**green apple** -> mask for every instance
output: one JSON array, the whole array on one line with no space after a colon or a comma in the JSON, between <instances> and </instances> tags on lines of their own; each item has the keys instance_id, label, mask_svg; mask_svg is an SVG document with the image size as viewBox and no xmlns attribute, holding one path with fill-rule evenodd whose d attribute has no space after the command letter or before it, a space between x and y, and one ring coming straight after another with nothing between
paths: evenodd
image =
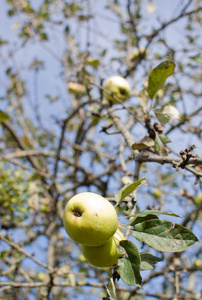
<instances>
[{"instance_id":1,"label":"green apple","mask_svg":"<svg viewBox=\"0 0 202 300\"><path fill-rule=\"evenodd\" d=\"M121 101L123 102L125 101L129 98L130 90L130 86L126 79L120 76L111 76L113 77L108 78L105 83L104 86L105 89L114 94L112 95L116 97ZM104 93L105 99L115 104L120 103L113 98L113 97L106 93Z\"/></svg>"},{"instance_id":2,"label":"green apple","mask_svg":"<svg viewBox=\"0 0 202 300\"><path fill-rule=\"evenodd\" d=\"M143 47L139 47L141 48L135 48L131 54L130 57L131 60L134 60L139 57L139 56L144 54L144 56L148 55L149 52Z\"/></svg>"},{"instance_id":3,"label":"green apple","mask_svg":"<svg viewBox=\"0 0 202 300\"><path fill-rule=\"evenodd\" d=\"M70 81L67 85L69 92L69 93L77 95L82 96L86 93L86 89L85 86L79 83L71 82Z\"/></svg>"},{"instance_id":4,"label":"green apple","mask_svg":"<svg viewBox=\"0 0 202 300\"><path fill-rule=\"evenodd\" d=\"M201 259L197 259L194 261L194 265L197 267L202 267L202 260Z\"/></svg>"},{"instance_id":5,"label":"green apple","mask_svg":"<svg viewBox=\"0 0 202 300\"><path fill-rule=\"evenodd\" d=\"M160 188L155 188L153 192L153 196L156 198L158 198L162 196L162 192Z\"/></svg>"},{"instance_id":6,"label":"green apple","mask_svg":"<svg viewBox=\"0 0 202 300\"><path fill-rule=\"evenodd\" d=\"M94 193L88 192L83 192L85 193L80 193L72 197L68 202L65 208L63 219L64 226L67 233L75 242L89 246L99 246L105 244L113 236L117 229L118 225L118 218L115 210L112 204L106 199L101 196Z\"/></svg>"},{"instance_id":7,"label":"green apple","mask_svg":"<svg viewBox=\"0 0 202 300\"><path fill-rule=\"evenodd\" d=\"M95 247L91 247L83 245L81 247L82 252L87 261L93 265L97 267L108 267L112 266L116 264L119 257L123 257L123 254L120 254L117 250L117 245L119 241L124 239L124 235L122 233L118 228L116 232L114 235L108 242L103 245Z\"/></svg>"},{"instance_id":8,"label":"green apple","mask_svg":"<svg viewBox=\"0 0 202 300\"><path fill-rule=\"evenodd\" d=\"M199 193L194 200L194 204L198 205L199 204L202 202L202 193Z\"/></svg>"},{"instance_id":9,"label":"green apple","mask_svg":"<svg viewBox=\"0 0 202 300\"><path fill-rule=\"evenodd\" d=\"M44 281L46 277L46 273L41 272L37 274L37 278L41 281Z\"/></svg>"}]
</instances>

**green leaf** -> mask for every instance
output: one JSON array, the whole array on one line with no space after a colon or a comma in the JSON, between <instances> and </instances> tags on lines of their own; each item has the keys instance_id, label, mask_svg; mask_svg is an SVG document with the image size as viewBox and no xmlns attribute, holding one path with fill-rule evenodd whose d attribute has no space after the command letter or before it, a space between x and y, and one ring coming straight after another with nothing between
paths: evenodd
<instances>
[{"instance_id":1,"label":"green leaf","mask_svg":"<svg viewBox=\"0 0 202 300\"><path fill-rule=\"evenodd\" d=\"M14 15L15 15L16 11L14 9L10 9L8 12L8 14L10 17Z\"/></svg>"},{"instance_id":2,"label":"green leaf","mask_svg":"<svg viewBox=\"0 0 202 300\"><path fill-rule=\"evenodd\" d=\"M163 150L164 148L164 146L160 138L159 139L159 135L157 132L155 135L155 152L158 152Z\"/></svg>"},{"instance_id":3,"label":"green leaf","mask_svg":"<svg viewBox=\"0 0 202 300\"><path fill-rule=\"evenodd\" d=\"M175 68L175 64L171 61L164 61L151 71L148 82L148 93L151 99L152 99L157 91L161 88L162 88L166 80L169 76L173 74Z\"/></svg>"},{"instance_id":4,"label":"green leaf","mask_svg":"<svg viewBox=\"0 0 202 300\"><path fill-rule=\"evenodd\" d=\"M134 237L140 241L145 243L150 246L150 247L162 252L178 252L186 250L186 249L195 245L199 242L196 236L189 230L182 226L178 224L174 224L171 222L163 220L159 220L153 219L155 220L146 221L135 225L133 233Z\"/></svg>"},{"instance_id":5,"label":"green leaf","mask_svg":"<svg viewBox=\"0 0 202 300\"><path fill-rule=\"evenodd\" d=\"M156 257L158 256L153 256L152 254L145 252L144 252L140 253L141 260L140 269L140 270L144 271L142 270L148 270L153 269L155 264L158 262L162 261L162 258Z\"/></svg>"},{"instance_id":6,"label":"green leaf","mask_svg":"<svg viewBox=\"0 0 202 300\"><path fill-rule=\"evenodd\" d=\"M10 118L6 113L0 110L0 122L3 122L9 120Z\"/></svg>"},{"instance_id":7,"label":"green leaf","mask_svg":"<svg viewBox=\"0 0 202 300\"><path fill-rule=\"evenodd\" d=\"M176 119L180 119L180 115L177 109L172 105L166 105L160 109L156 109L154 112L156 116L160 123L165 124L172 120Z\"/></svg>"},{"instance_id":8,"label":"green leaf","mask_svg":"<svg viewBox=\"0 0 202 300\"><path fill-rule=\"evenodd\" d=\"M43 33L40 33L40 39L41 41L48 40L48 37L46 33L45 32L41 32Z\"/></svg>"},{"instance_id":9,"label":"green leaf","mask_svg":"<svg viewBox=\"0 0 202 300\"><path fill-rule=\"evenodd\" d=\"M88 58L87 60L87 64L93 67L93 68L97 70L98 66L99 68L100 62L98 59Z\"/></svg>"},{"instance_id":10,"label":"green leaf","mask_svg":"<svg viewBox=\"0 0 202 300\"><path fill-rule=\"evenodd\" d=\"M118 270L121 277L121 278L125 284L133 286L137 286L142 287L142 278L140 274L140 264L141 260L140 258L140 254L137 247L130 241L126 240L121 240L120 244L125 250L127 255L128 256L118 260Z\"/></svg>"},{"instance_id":11,"label":"green leaf","mask_svg":"<svg viewBox=\"0 0 202 300\"><path fill-rule=\"evenodd\" d=\"M167 156L167 150L166 152L164 142L168 139L164 139L163 136L164 135L159 135L156 131L155 134L155 142L154 140L155 144L154 149L156 153L158 153L160 155Z\"/></svg>"},{"instance_id":12,"label":"green leaf","mask_svg":"<svg viewBox=\"0 0 202 300\"><path fill-rule=\"evenodd\" d=\"M173 213L168 213L158 210L144 210L140 212L135 215L133 219L129 222L129 225L133 226L139 223L141 223L150 219L152 219L151 216L164 215L172 216L175 217L179 217L179 216Z\"/></svg>"},{"instance_id":13,"label":"green leaf","mask_svg":"<svg viewBox=\"0 0 202 300\"><path fill-rule=\"evenodd\" d=\"M30 64L29 68L30 70L33 69L36 71L38 71L42 69L44 69L45 64L44 63L44 62L37 59L34 59L32 63Z\"/></svg>"},{"instance_id":14,"label":"green leaf","mask_svg":"<svg viewBox=\"0 0 202 300\"><path fill-rule=\"evenodd\" d=\"M2 46L8 44L8 41L4 40L1 38L0 39L0 46Z\"/></svg>"},{"instance_id":15,"label":"green leaf","mask_svg":"<svg viewBox=\"0 0 202 300\"><path fill-rule=\"evenodd\" d=\"M202 64L202 58L200 54L198 54L194 56L190 56L189 59L193 60L198 63L201 64Z\"/></svg>"},{"instance_id":16,"label":"green leaf","mask_svg":"<svg viewBox=\"0 0 202 300\"><path fill-rule=\"evenodd\" d=\"M159 134L159 137L162 143L165 145L170 142L172 141L167 137L167 136L163 134Z\"/></svg>"},{"instance_id":17,"label":"green leaf","mask_svg":"<svg viewBox=\"0 0 202 300\"><path fill-rule=\"evenodd\" d=\"M139 217L135 218L131 221L133 221L131 224L131 226L135 226L136 224L144 222L144 221L148 221L154 219L160 219L155 215L149 214L143 217Z\"/></svg>"},{"instance_id":18,"label":"green leaf","mask_svg":"<svg viewBox=\"0 0 202 300\"><path fill-rule=\"evenodd\" d=\"M145 184L146 184L146 182L145 178L138 180L133 183L129 183L125 185L115 194L115 197L116 205L119 205L122 200L131 193L139 187Z\"/></svg>"},{"instance_id":19,"label":"green leaf","mask_svg":"<svg viewBox=\"0 0 202 300\"><path fill-rule=\"evenodd\" d=\"M53 103L54 102L58 100L59 98L59 96L52 96L47 94L46 96L45 94L45 96L49 101Z\"/></svg>"},{"instance_id":20,"label":"green leaf","mask_svg":"<svg viewBox=\"0 0 202 300\"><path fill-rule=\"evenodd\" d=\"M110 300L118 300L118 296L116 290L115 284L114 283L113 278L109 278L109 282L106 286L106 288L107 292L110 297Z\"/></svg>"}]
</instances>

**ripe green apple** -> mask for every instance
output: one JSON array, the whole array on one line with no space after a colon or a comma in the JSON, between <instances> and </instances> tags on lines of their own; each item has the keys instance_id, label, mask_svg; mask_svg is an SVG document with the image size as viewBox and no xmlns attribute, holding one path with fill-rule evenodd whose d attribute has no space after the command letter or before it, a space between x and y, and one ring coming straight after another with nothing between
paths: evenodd
<instances>
[{"instance_id":1,"label":"ripe green apple","mask_svg":"<svg viewBox=\"0 0 202 300\"><path fill-rule=\"evenodd\" d=\"M124 235L122 233L118 228L116 232L114 235L108 242L103 245L95 247L91 247L83 245L81 247L82 252L87 261L93 265L97 267L108 267L112 266L116 264L119 257L123 257L123 254L119 253L117 250L117 245L119 241L124 239Z\"/></svg>"},{"instance_id":2,"label":"ripe green apple","mask_svg":"<svg viewBox=\"0 0 202 300\"><path fill-rule=\"evenodd\" d=\"M120 76L113 76L109 78L105 81L104 88L110 92L121 101L123 102L127 100L129 96L130 92L130 86L126 79ZM113 98L113 97L106 93L104 93L105 99L115 104L120 103Z\"/></svg>"},{"instance_id":3,"label":"ripe green apple","mask_svg":"<svg viewBox=\"0 0 202 300\"><path fill-rule=\"evenodd\" d=\"M75 242L89 246L99 246L105 244L113 236L117 229L118 223L118 218L115 210L112 204L106 199L101 196L94 193L88 192L84 192L76 195L71 198L68 202L65 208L63 219L64 226L67 233Z\"/></svg>"}]
</instances>

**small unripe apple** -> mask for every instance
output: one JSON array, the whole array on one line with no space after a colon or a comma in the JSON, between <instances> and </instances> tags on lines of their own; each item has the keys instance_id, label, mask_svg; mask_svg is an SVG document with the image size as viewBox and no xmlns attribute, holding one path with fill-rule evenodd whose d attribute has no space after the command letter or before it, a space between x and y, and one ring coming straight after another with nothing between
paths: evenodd
<instances>
[{"instance_id":1,"label":"small unripe apple","mask_svg":"<svg viewBox=\"0 0 202 300\"><path fill-rule=\"evenodd\" d=\"M72 197L68 202L65 208L63 219L64 226L67 233L75 242L89 246L99 246L104 244L112 238L117 229L118 225L118 218L115 210L112 204L108 200L101 196L94 193L88 192L83 192L85 193L80 193Z\"/></svg>"},{"instance_id":2,"label":"small unripe apple","mask_svg":"<svg viewBox=\"0 0 202 300\"><path fill-rule=\"evenodd\" d=\"M108 78L105 83L104 86L105 89L114 94L112 95L116 97L121 101L123 102L125 101L129 98L130 92L130 86L126 79L120 76L111 76L113 77ZM105 98L109 101L116 104L118 103L120 103L113 98L113 97L106 93L104 93Z\"/></svg>"},{"instance_id":3,"label":"small unripe apple","mask_svg":"<svg viewBox=\"0 0 202 300\"><path fill-rule=\"evenodd\" d=\"M112 266L116 264L119 257L123 257L123 254L119 253L117 250L117 245L119 241L124 239L124 235L122 233L118 228L115 234L108 242L103 245L96 247L91 247L82 245L81 249L84 256L88 262L97 267L108 267Z\"/></svg>"},{"instance_id":4,"label":"small unripe apple","mask_svg":"<svg viewBox=\"0 0 202 300\"><path fill-rule=\"evenodd\" d=\"M71 82L70 81L67 85L69 92L69 93L82 96L86 93L86 89L85 86L79 83Z\"/></svg>"},{"instance_id":5,"label":"small unripe apple","mask_svg":"<svg viewBox=\"0 0 202 300\"><path fill-rule=\"evenodd\" d=\"M202 202L202 193L199 193L194 200L194 204L196 204L196 205Z\"/></svg>"},{"instance_id":6,"label":"small unripe apple","mask_svg":"<svg viewBox=\"0 0 202 300\"><path fill-rule=\"evenodd\" d=\"M41 272L37 274L37 278L41 281L44 281L46 277L46 273Z\"/></svg>"},{"instance_id":7,"label":"small unripe apple","mask_svg":"<svg viewBox=\"0 0 202 300\"><path fill-rule=\"evenodd\" d=\"M147 51L144 47L139 47L141 48L135 48L131 54L131 55L130 59L133 60L134 60L141 55L143 55L144 53L145 57L148 53L148 49Z\"/></svg>"},{"instance_id":8,"label":"small unripe apple","mask_svg":"<svg viewBox=\"0 0 202 300\"><path fill-rule=\"evenodd\" d=\"M201 259L197 259L194 261L194 265L197 267L202 267L202 260Z\"/></svg>"},{"instance_id":9,"label":"small unripe apple","mask_svg":"<svg viewBox=\"0 0 202 300\"><path fill-rule=\"evenodd\" d=\"M156 198L158 198L162 196L162 192L160 188L155 188L153 192L153 196Z\"/></svg>"}]
</instances>

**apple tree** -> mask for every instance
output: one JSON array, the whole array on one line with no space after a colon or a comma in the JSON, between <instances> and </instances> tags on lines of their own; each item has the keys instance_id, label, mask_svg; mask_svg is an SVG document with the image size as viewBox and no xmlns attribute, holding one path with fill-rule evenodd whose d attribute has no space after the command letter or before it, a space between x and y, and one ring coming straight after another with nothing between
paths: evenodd
<instances>
[{"instance_id":1,"label":"apple tree","mask_svg":"<svg viewBox=\"0 0 202 300\"><path fill-rule=\"evenodd\" d=\"M91 0L5 0L1 2L0 21L0 219L0 299L60 299L146 300L155 299L201 299L202 261L201 233L202 215L201 100L202 95L201 82L201 8L199 0L115 0L111 1ZM69 199L81 192L90 192L103 196L114 206L118 217L119 227L124 235L117 244L116 249L121 255L113 266L99 268L89 263L82 253L80 245L76 243L66 234L63 223L63 213Z\"/></svg>"}]
</instances>

